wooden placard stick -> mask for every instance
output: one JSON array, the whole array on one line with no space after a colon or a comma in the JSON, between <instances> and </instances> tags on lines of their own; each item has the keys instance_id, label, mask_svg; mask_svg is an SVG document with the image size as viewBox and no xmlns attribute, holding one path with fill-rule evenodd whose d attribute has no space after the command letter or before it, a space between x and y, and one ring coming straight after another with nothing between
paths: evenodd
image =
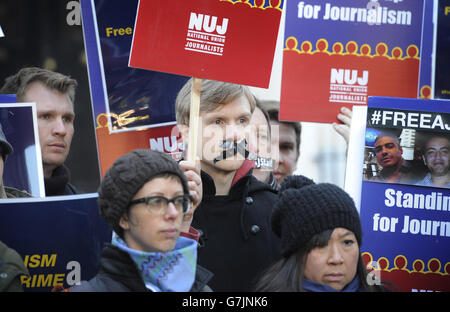
<instances>
[{"instance_id":1,"label":"wooden placard stick","mask_svg":"<svg viewBox=\"0 0 450 312\"><path fill-rule=\"evenodd\" d=\"M202 79L193 77L191 88L190 118L189 121L189 132L188 151L187 160L193 162L197 161L197 144L198 140L199 118L200 102L200 98Z\"/></svg>"}]
</instances>

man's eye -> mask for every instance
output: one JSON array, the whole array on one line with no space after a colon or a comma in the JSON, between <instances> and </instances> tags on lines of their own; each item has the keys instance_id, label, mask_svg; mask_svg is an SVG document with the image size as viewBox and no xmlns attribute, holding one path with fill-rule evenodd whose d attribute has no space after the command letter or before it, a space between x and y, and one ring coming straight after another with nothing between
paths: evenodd
<instances>
[{"instance_id":1,"label":"man's eye","mask_svg":"<svg viewBox=\"0 0 450 312\"><path fill-rule=\"evenodd\" d=\"M219 125L223 122L220 120L216 120L215 119L214 124Z\"/></svg>"},{"instance_id":2,"label":"man's eye","mask_svg":"<svg viewBox=\"0 0 450 312\"><path fill-rule=\"evenodd\" d=\"M40 115L40 119L42 119L46 120L50 118L50 115L48 114L42 114L44 115Z\"/></svg>"}]
</instances>

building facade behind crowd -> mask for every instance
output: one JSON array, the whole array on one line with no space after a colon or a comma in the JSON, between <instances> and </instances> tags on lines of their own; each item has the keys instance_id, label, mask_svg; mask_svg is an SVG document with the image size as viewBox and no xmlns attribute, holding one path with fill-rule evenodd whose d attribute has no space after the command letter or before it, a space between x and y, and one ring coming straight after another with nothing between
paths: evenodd
<instances>
[{"instance_id":1,"label":"building facade behind crowd","mask_svg":"<svg viewBox=\"0 0 450 312\"><path fill-rule=\"evenodd\" d=\"M18 102L35 102L37 111L38 126L43 165L45 187L45 191L47 196L76 194L78 192L73 185L70 184L70 171L64 164L70 151L70 147L74 133L74 128L73 124L75 116L74 110L75 96L75 92L77 85L76 80L62 74L48 70L34 67L20 69L16 74L5 79L5 83L0 90L1 94L16 94Z\"/></svg>"}]
</instances>

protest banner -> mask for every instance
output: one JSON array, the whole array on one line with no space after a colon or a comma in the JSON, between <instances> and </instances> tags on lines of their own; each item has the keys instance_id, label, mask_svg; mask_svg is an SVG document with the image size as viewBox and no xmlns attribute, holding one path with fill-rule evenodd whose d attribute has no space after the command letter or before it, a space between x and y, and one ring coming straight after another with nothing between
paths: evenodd
<instances>
[{"instance_id":1,"label":"protest banner","mask_svg":"<svg viewBox=\"0 0 450 312\"><path fill-rule=\"evenodd\" d=\"M315 0L297 1L288 1L286 9L285 44L283 55L283 63L280 108L280 120L320 122L326 123L337 122L336 116L342 106L367 105L368 95L416 98L418 93L419 55L421 38L423 7L423 1L410 0L400 1L369 1L345 0L338 3Z\"/></svg>"},{"instance_id":2,"label":"protest banner","mask_svg":"<svg viewBox=\"0 0 450 312\"><path fill-rule=\"evenodd\" d=\"M450 106L448 101L377 97L370 97L367 110L367 125L365 137L365 150L360 212L364 236L361 249L365 263L384 283L392 283L397 291L450 291L450 251L448 247L450 242L450 166L449 159L450 137ZM442 179L446 181L442 184L431 184Z\"/></svg>"},{"instance_id":3,"label":"protest banner","mask_svg":"<svg viewBox=\"0 0 450 312\"><path fill-rule=\"evenodd\" d=\"M189 147L187 160L196 161L199 102L202 79L209 79L267 88L269 84L282 6L282 0L258 0L251 2L247 0L232 1L210 0L198 0L170 2L162 0L140 0L136 20L130 57L129 66L177 74L194 77L191 92Z\"/></svg>"},{"instance_id":4,"label":"protest banner","mask_svg":"<svg viewBox=\"0 0 450 312\"><path fill-rule=\"evenodd\" d=\"M82 280L88 280L97 274L99 266L101 253L104 243L111 241L112 231L104 220L98 214L97 193L80 195L60 196L41 198L0 199L0 240L20 254L30 274L29 278L24 275L21 280L25 291L50 291L57 285L61 285L66 288L74 285Z\"/></svg>"},{"instance_id":5,"label":"protest banner","mask_svg":"<svg viewBox=\"0 0 450 312\"><path fill-rule=\"evenodd\" d=\"M125 1L115 0L81 0L81 10L91 92L91 99L96 125L96 130L99 158L102 176L117 158L135 148L151 148L170 153L176 159L180 158L184 147L176 141L180 138L174 128L175 120L175 110L174 105L176 96L179 90L188 78L180 76L128 67L128 61L137 8L138 0Z\"/></svg>"},{"instance_id":6,"label":"protest banner","mask_svg":"<svg viewBox=\"0 0 450 312\"><path fill-rule=\"evenodd\" d=\"M35 103L9 103L0 104L0 122L2 129L7 141L11 144L13 151L4 161L3 168L3 185L25 191L35 197L44 197L45 193L44 178L37 120ZM0 102L15 99L15 96L3 95Z\"/></svg>"},{"instance_id":7,"label":"protest banner","mask_svg":"<svg viewBox=\"0 0 450 312\"><path fill-rule=\"evenodd\" d=\"M283 1L279 0L257 0L253 1L243 0L194 0L188 1L140 0L138 10L129 65L133 67L143 68L205 79L209 79L260 87L268 87L270 78Z\"/></svg>"}]
</instances>

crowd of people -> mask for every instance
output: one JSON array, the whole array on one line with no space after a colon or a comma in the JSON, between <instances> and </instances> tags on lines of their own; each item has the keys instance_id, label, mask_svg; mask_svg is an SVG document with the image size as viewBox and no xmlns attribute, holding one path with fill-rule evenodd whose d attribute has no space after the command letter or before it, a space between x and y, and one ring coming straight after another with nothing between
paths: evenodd
<instances>
[{"instance_id":1,"label":"crowd of people","mask_svg":"<svg viewBox=\"0 0 450 312\"><path fill-rule=\"evenodd\" d=\"M385 291L386 287L369 285L360 251L362 231L358 212L351 197L339 187L326 183L317 184L304 176L292 176L300 156L301 126L299 122L279 121L279 102L258 101L246 86L203 79L200 95L200 131L202 140L197 152L198 162L184 160L177 162L165 154L150 150L133 150L117 159L105 175L98 190L99 213L107 221L114 233L112 241L103 248L98 275L66 290L72 291L246 291ZM70 183L70 170L64 165L74 133L73 125L76 81L64 75L39 68L25 68L7 79L0 93L16 94L18 101L36 102L40 141L47 196L79 193ZM424 160L430 172L422 181L422 185L449 183L448 138L432 137L424 147ZM383 168L382 179L402 179L411 173L402 157L398 139L380 135L375 144L376 157ZM27 273L19 255L2 243L0 249L0 270L13 270L8 281L0 281L0 290L20 290L19 276ZM176 120L187 152L192 79L180 90L176 99ZM351 120L351 110L344 108L337 117L343 124L333 126L348 142L348 131ZM0 176L7 157L13 151L0 127L0 142L2 157L0 161ZM255 163L246 152L265 159L274 159L272 168L254 168ZM30 194L1 185L2 197L24 197Z\"/></svg>"}]
</instances>

